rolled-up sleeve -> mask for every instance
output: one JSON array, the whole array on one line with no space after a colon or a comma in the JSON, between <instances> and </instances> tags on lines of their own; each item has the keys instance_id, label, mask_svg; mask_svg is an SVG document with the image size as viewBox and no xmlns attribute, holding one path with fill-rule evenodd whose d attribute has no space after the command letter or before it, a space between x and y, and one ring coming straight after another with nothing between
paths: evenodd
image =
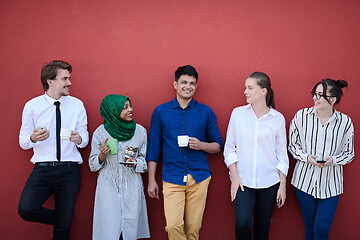
<instances>
[{"instance_id":1,"label":"rolled-up sleeve","mask_svg":"<svg viewBox=\"0 0 360 240\"><path fill-rule=\"evenodd\" d=\"M147 144L147 137L146 130L145 130L142 135L141 138L141 144L137 157L136 156L137 164L135 170L136 172L141 173L147 172L147 163L145 159L146 158Z\"/></svg>"},{"instance_id":2,"label":"rolled-up sleeve","mask_svg":"<svg viewBox=\"0 0 360 240\"><path fill-rule=\"evenodd\" d=\"M92 172L94 172L99 171L102 167L105 161L101 164L100 165L98 157L100 153L100 149L99 148L101 144L102 143L100 134L98 130L98 128L93 134L93 135L91 143L91 152L89 158L89 167Z\"/></svg>"},{"instance_id":3,"label":"rolled-up sleeve","mask_svg":"<svg viewBox=\"0 0 360 240\"><path fill-rule=\"evenodd\" d=\"M235 134L236 128L235 130L236 126L235 121L234 110L231 115L230 120L228 126L226 137L226 140L224 148L224 161L227 167L228 167L232 164L238 161L238 159L236 151L236 132Z\"/></svg>"},{"instance_id":4,"label":"rolled-up sleeve","mask_svg":"<svg viewBox=\"0 0 360 240\"><path fill-rule=\"evenodd\" d=\"M300 117L300 113L298 112L293 119L290 124L289 133L289 144L288 149L295 159L305 162L308 162L308 158L309 154L307 153L302 149L301 142L300 134L298 126L298 122Z\"/></svg>"},{"instance_id":5,"label":"rolled-up sleeve","mask_svg":"<svg viewBox=\"0 0 360 240\"><path fill-rule=\"evenodd\" d=\"M35 125L29 108L27 104L26 104L23 110L22 117L22 123L19 136L19 143L21 148L25 150L29 149L35 146L35 143L31 141L30 137L33 132L35 128Z\"/></svg>"},{"instance_id":6,"label":"rolled-up sleeve","mask_svg":"<svg viewBox=\"0 0 360 240\"><path fill-rule=\"evenodd\" d=\"M161 122L159 112L157 107L153 112L151 120L149 136L149 140L147 148L146 161L151 161L158 162L160 158L161 152Z\"/></svg>"},{"instance_id":7,"label":"rolled-up sleeve","mask_svg":"<svg viewBox=\"0 0 360 240\"><path fill-rule=\"evenodd\" d=\"M336 165L344 165L351 162L354 158L355 154L354 153L354 129L353 124L350 118L348 116L348 123L346 127L345 128L344 136L341 143L341 149L340 153L334 156L331 156L333 160L333 164Z\"/></svg>"},{"instance_id":8,"label":"rolled-up sleeve","mask_svg":"<svg viewBox=\"0 0 360 240\"><path fill-rule=\"evenodd\" d=\"M287 143L286 136L285 119L286 118L282 117L281 120L275 139L276 144L275 145L275 151L276 157L278 161L276 168L280 171L285 175L287 175L289 166L289 159L287 153Z\"/></svg>"},{"instance_id":9,"label":"rolled-up sleeve","mask_svg":"<svg viewBox=\"0 0 360 240\"><path fill-rule=\"evenodd\" d=\"M219 131L217 123L217 119L215 114L210 108L209 121L207 125L206 136L209 142L214 142L218 143L221 149L223 149L223 141Z\"/></svg>"},{"instance_id":10,"label":"rolled-up sleeve","mask_svg":"<svg viewBox=\"0 0 360 240\"><path fill-rule=\"evenodd\" d=\"M83 104L82 104L79 115L76 127L76 131L78 132L82 139L82 142L76 146L79 148L83 148L86 147L89 141L89 134L87 128L87 116L85 108Z\"/></svg>"}]
</instances>

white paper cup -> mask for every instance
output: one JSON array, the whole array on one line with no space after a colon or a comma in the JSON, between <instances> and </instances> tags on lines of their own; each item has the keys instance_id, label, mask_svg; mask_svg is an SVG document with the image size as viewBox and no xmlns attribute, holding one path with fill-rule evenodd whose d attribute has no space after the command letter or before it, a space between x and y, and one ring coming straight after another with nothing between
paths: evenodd
<instances>
[{"instance_id":1,"label":"white paper cup","mask_svg":"<svg viewBox=\"0 0 360 240\"><path fill-rule=\"evenodd\" d=\"M188 145L189 140L189 136L187 135L180 135L182 136L178 136L178 143L179 147L187 147Z\"/></svg>"},{"instance_id":2,"label":"white paper cup","mask_svg":"<svg viewBox=\"0 0 360 240\"><path fill-rule=\"evenodd\" d=\"M72 130L70 129L61 128L60 135L61 139L65 140L69 140L70 139Z\"/></svg>"}]
</instances>

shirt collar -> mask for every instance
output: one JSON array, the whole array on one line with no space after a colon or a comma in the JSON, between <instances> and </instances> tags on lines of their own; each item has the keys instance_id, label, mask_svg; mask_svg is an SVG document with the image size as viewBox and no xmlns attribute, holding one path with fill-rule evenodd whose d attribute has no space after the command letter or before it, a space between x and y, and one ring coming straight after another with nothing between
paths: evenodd
<instances>
[{"instance_id":1,"label":"shirt collar","mask_svg":"<svg viewBox=\"0 0 360 240\"><path fill-rule=\"evenodd\" d=\"M307 113L310 114L316 114L316 109L315 111L314 107L311 107L310 109L309 107Z\"/></svg>"},{"instance_id":2,"label":"shirt collar","mask_svg":"<svg viewBox=\"0 0 360 240\"><path fill-rule=\"evenodd\" d=\"M275 108L274 110L271 106L270 108L270 111L268 113L261 117L261 118L271 116L275 116ZM251 110L254 114L255 116L255 113L252 107L251 108L251 104L247 104L245 107L246 109Z\"/></svg>"},{"instance_id":3,"label":"shirt collar","mask_svg":"<svg viewBox=\"0 0 360 240\"><path fill-rule=\"evenodd\" d=\"M171 101L171 104L172 108L182 108L179 104L176 97ZM194 108L196 103L194 99L191 99L191 100L186 108L189 107Z\"/></svg>"},{"instance_id":4,"label":"shirt collar","mask_svg":"<svg viewBox=\"0 0 360 240\"><path fill-rule=\"evenodd\" d=\"M275 112L276 110L271 107L270 106L270 110L268 114L272 116L275 116Z\"/></svg>"},{"instance_id":5,"label":"shirt collar","mask_svg":"<svg viewBox=\"0 0 360 240\"><path fill-rule=\"evenodd\" d=\"M333 118L337 120L340 120L340 112L338 112L334 107L333 110L334 108L334 112L333 115L328 119L330 120L334 119ZM317 116L318 118L318 115L314 107L312 107L308 109L307 113L309 114L313 114Z\"/></svg>"},{"instance_id":6,"label":"shirt collar","mask_svg":"<svg viewBox=\"0 0 360 240\"><path fill-rule=\"evenodd\" d=\"M57 101L59 101L62 105L63 101L63 97L60 97L60 99L56 100L52 98L48 95L47 95L46 91L44 95L44 96L48 103L49 101L49 104L54 105L54 102Z\"/></svg>"},{"instance_id":7,"label":"shirt collar","mask_svg":"<svg viewBox=\"0 0 360 240\"><path fill-rule=\"evenodd\" d=\"M338 111L334 108L334 113L333 116L337 119L335 120L340 120L340 112Z\"/></svg>"}]
</instances>

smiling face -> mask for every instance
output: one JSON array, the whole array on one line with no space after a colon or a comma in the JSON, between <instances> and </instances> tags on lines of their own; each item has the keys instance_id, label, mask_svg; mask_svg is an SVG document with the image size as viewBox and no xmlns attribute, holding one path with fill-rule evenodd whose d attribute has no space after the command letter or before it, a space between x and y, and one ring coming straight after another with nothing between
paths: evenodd
<instances>
[{"instance_id":1,"label":"smiling face","mask_svg":"<svg viewBox=\"0 0 360 240\"><path fill-rule=\"evenodd\" d=\"M121 118L126 121L132 121L133 117L132 117L133 115L132 114L133 110L131 102L128 100L127 100L124 105L123 109L120 115Z\"/></svg>"},{"instance_id":2,"label":"smiling face","mask_svg":"<svg viewBox=\"0 0 360 240\"><path fill-rule=\"evenodd\" d=\"M253 104L259 101L265 101L267 91L266 88L262 88L259 84L258 86L256 79L249 77L251 78L246 79L245 84L245 88L244 92L246 99L247 103Z\"/></svg>"},{"instance_id":3,"label":"smiling face","mask_svg":"<svg viewBox=\"0 0 360 240\"><path fill-rule=\"evenodd\" d=\"M329 93L326 93L328 101L322 96L326 94L323 91L323 86L324 85L320 84L316 87L315 92L315 93L313 96L314 104L314 108L318 111L327 111L332 110L334 104L336 100L336 98L335 97L331 97ZM317 99L318 98L320 99Z\"/></svg>"},{"instance_id":4,"label":"smiling face","mask_svg":"<svg viewBox=\"0 0 360 240\"><path fill-rule=\"evenodd\" d=\"M179 98L185 100L191 100L195 92L197 86L197 82L195 77L193 76L185 75L181 75L181 77L176 81L174 81L174 87L176 90L177 98Z\"/></svg>"},{"instance_id":5,"label":"smiling face","mask_svg":"<svg viewBox=\"0 0 360 240\"><path fill-rule=\"evenodd\" d=\"M51 97L55 99L59 99L61 96L65 96L69 95L69 90L71 86L70 78L71 76L68 70L66 69L59 69L58 68L56 77L53 80L49 79L47 80L49 87L48 91L47 89L47 94Z\"/></svg>"}]
</instances>

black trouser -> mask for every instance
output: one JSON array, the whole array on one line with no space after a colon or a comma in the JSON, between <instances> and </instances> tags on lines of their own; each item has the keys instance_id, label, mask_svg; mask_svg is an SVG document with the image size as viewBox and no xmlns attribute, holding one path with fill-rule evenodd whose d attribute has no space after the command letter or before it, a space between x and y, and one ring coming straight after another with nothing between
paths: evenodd
<instances>
[{"instance_id":1,"label":"black trouser","mask_svg":"<svg viewBox=\"0 0 360 240\"><path fill-rule=\"evenodd\" d=\"M80 187L81 176L79 167L77 163L73 164L54 166L35 166L26 183L21 196L18 207L18 213L25 221L38 222L53 225L53 239L58 240L69 239L70 228L71 226L75 203L76 197ZM43 206L52 194L54 194L55 206L55 210L46 209Z\"/></svg>"},{"instance_id":2,"label":"black trouser","mask_svg":"<svg viewBox=\"0 0 360 240\"><path fill-rule=\"evenodd\" d=\"M252 231L253 229L254 240L267 240L269 232L271 220L272 213L276 200L277 192L279 187L279 183L268 188L262 189L255 189L244 187L244 191L243 193L239 187L236 197L233 203L234 207L235 221L235 235L237 240L252 240ZM254 214L254 220L252 219Z\"/></svg>"}]
</instances>

